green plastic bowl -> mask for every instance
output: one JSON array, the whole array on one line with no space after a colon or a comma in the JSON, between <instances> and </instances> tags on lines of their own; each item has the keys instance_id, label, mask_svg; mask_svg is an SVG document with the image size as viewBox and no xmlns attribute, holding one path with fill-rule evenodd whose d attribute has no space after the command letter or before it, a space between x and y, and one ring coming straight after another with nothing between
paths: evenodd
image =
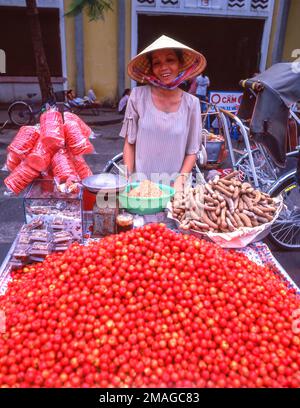
<instances>
[{"instance_id":1,"label":"green plastic bowl","mask_svg":"<svg viewBox=\"0 0 300 408\"><path fill-rule=\"evenodd\" d=\"M169 186L162 184L157 184L163 193L160 197L153 198L145 197L133 197L127 196L130 190L139 186L139 182L129 184L124 191L119 194L119 202L120 208L125 208L128 212L141 215L147 214L151 214L163 211L167 204L175 193L175 189Z\"/></svg>"}]
</instances>

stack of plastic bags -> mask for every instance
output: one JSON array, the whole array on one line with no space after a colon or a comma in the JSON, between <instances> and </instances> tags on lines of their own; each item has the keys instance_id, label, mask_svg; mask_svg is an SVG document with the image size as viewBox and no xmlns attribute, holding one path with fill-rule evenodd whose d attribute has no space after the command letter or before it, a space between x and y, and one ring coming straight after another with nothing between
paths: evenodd
<instances>
[{"instance_id":1,"label":"stack of plastic bags","mask_svg":"<svg viewBox=\"0 0 300 408\"><path fill-rule=\"evenodd\" d=\"M8 152L6 164L7 168L11 172L4 182L9 190L16 194L22 192L36 177L53 177L58 186L64 183L69 186L91 175L92 171L86 163L82 155L95 152L93 146L89 140L92 130L76 115L68 112L64 114L64 124L61 113L54 109L50 109L41 115L40 122L40 126L25 126L21 127L8 148Z\"/></svg>"}]
</instances>

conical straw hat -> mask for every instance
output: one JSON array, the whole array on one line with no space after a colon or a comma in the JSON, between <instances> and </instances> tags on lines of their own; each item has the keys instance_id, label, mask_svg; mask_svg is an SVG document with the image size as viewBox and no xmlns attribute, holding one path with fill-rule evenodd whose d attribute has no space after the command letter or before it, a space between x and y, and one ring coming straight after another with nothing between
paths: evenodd
<instances>
[{"instance_id":1,"label":"conical straw hat","mask_svg":"<svg viewBox=\"0 0 300 408\"><path fill-rule=\"evenodd\" d=\"M145 83L148 81L143 76L151 74L151 67L149 59L146 55L156 50L165 49L177 49L182 51L183 55L183 63L180 67L180 72L184 71L194 65L196 66L191 72L189 76L184 79L189 79L195 76L200 74L205 68L207 63L205 58L202 54L187 46L167 36L162 35L130 61L127 68L128 74L131 78L138 82Z\"/></svg>"}]
</instances>

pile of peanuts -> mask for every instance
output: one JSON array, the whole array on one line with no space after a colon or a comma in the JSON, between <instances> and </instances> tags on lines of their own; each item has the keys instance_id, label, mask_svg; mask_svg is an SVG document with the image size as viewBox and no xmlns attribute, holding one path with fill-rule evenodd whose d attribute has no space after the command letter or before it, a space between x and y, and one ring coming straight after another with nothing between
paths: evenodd
<instances>
[{"instance_id":1,"label":"pile of peanuts","mask_svg":"<svg viewBox=\"0 0 300 408\"><path fill-rule=\"evenodd\" d=\"M198 185L194 188L188 187L181 192L176 193L172 201L172 216L179 221L179 227L186 230L191 229L203 232L231 232L242 227L255 227L273 220L277 208L273 199L267 194L255 189L248 182L241 182L238 178L238 171L235 171L221 178L217 176L204 185Z\"/></svg>"}]
</instances>

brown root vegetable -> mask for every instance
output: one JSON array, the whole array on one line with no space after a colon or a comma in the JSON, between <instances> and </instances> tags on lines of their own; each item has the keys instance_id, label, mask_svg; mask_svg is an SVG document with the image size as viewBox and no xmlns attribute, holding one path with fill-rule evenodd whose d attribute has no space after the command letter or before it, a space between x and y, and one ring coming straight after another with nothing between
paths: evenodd
<instances>
[{"instance_id":1,"label":"brown root vegetable","mask_svg":"<svg viewBox=\"0 0 300 408\"><path fill-rule=\"evenodd\" d=\"M258 221L263 224L267 223L270 221L265 217L257 216L257 221Z\"/></svg>"},{"instance_id":2,"label":"brown root vegetable","mask_svg":"<svg viewBox=\"0 0 300 408\"><path fill-rule=\"evenodd\" d=\"M235 213L234 212L233 216L238 226L239 227L243 227L244 225L241 219L240 218L239 214Z\"/></svg>"},{"instance_id":3,"label":"brown root vegetable","mask_svg":"<svg viewBox=\"0 0 300 408\"><path fill-rule=\"evenodd\" d=\"M202 222L196 221L194 219L193 223L199 228L207 230L210 228L208 224Z\"/></svg>"},{"instance_id":4,"label":"brown root vegetable","mask_svg":"<svg viewBox=\"0 0 300 408\"><path fill-rule=\"evenodd\" d=\"M230 198L232 198L233 193L232 192L217 184L213 187L216 189L224 195L225 195Z\"/></svg>"},{"instance_id":5,"label":"brown root vegetable","mask_svg":"<svg viewBox=\"0 0 300 408\"><path fill-rule=\"evenodd\" d=\"M231 232L235 230L235 229L230 219L227 217L226 220L226 222L228 226L228 228Z\"/></svg>"},{"instance_id":6,"label":"brown root vegetable","mask_svg":"<svg viewBox=\"0 0 300 408\"><path fill-rule=\"evenodd\" d=\"M216 230L218 229L218 225L214 222L210 220L205 211L203 213L202 219L201 221L205 223L206 224L207 224L211 227Z\"/></svg>"},{"instance_id":7,"label":"brown root vegetable","mask_svg":"<svg viewBox=\"0 0 300 408\"><path fill-rule=\"evenodd\" d=\"M244 226L248 227L252 227L252 223L250 218L245 214L244 213L240 213L239 216L244 225Z\"/></svg>"},{"instance_id":8,"label":"brown root vegetable","mask_svg":"<svg viewBox=\"0 0 300 408\"><path fill-rule=\"evenodd\" d=\"M243 209L247 209L251 211L252 211L253 207L253 203L251 199L245 194L241 196L241 198L244 202L246 205L242 206L245 208Z\"/></svg>"},{"instance_id":9,"label":"brown root vegetable","mask_svg":"<svg viewBox=\"0 0 300 408\"><path fill-rule=\"evenodd\" d=\"M234 189L234 191L232 197L233 200L237 199L239 197L239 193L240 191L239 187L236 186Z\"/></svg>"},{"instance_id":10,"label":"brown root vegetable","mask_svg":"<svg viewBox=\"0 0 300 408\"><path fill-rule=\"evenodd\" d=\"M229 218L232 224L235 228L238 228L238 225L234 217L230 212L228 209L226 212L226 217Z\"/></svg>"},{"instance_id":11,"label":"brown root vegetable","mask_svg":"<svg viewBox=\"0 0 300 408\"><path fill-rule=\"evenodd\" d=\"M223 177L221 178L224 180L229 180L238 175L239 173L239 171L238 170L234 170L234 171Z\"/></svg>"}]
</instances>

